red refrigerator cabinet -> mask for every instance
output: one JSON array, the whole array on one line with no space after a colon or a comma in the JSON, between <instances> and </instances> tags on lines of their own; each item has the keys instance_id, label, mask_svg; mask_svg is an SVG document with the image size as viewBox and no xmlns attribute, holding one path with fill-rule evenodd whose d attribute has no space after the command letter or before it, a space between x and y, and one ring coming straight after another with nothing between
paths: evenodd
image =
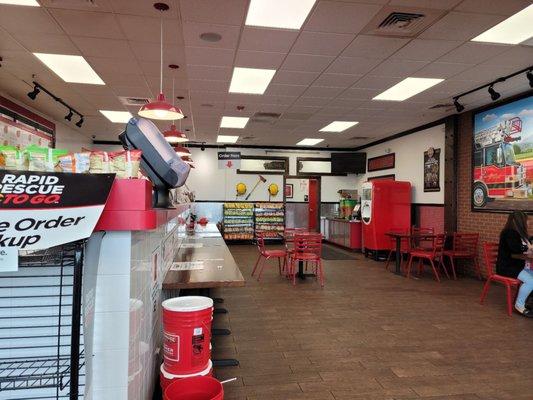
<instances>
[{"instance_id":1,"label":"red refrigerator cabinet","mask_svg":"<svg viewBox=\"0 0 533 400\"><path fill-rule=\"evenodd\" d=\"M385 234L390 231L402 231L409 232L411 224L411 186L410 182L386 180L374 180L362 184L361 209L361 216L363 223L363 244L365 254L371 251L377 258L377 252L391 249L391 238Z\"/></svg>"}]
</instances>

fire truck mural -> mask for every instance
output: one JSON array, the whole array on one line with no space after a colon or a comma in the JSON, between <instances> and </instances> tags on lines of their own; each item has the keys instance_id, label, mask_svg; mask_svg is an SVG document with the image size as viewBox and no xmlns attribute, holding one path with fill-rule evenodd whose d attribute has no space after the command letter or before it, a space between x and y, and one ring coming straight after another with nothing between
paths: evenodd
<instances>
[{"instance_id":1,"label":"fire truck mural","mask_svg":"<svg viewBox=\"0 0 533 400\"><path fill-rule=\"evenodd\" d=\"M533 173L533 95L520 100L476 114L474 120L472 205L474 209L489 211L533 210L533 195L532 191Z\"/></svg>"}]
</instances>

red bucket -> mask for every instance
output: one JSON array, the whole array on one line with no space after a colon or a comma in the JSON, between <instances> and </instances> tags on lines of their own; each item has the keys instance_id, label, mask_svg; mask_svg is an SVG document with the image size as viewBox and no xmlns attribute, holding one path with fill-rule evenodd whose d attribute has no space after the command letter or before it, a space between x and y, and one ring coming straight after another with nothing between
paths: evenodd
<instances>
[{"instance_id":1,"label":"red bucket","mask_svg":"<svg viewBox=\"0 0 533 400\"><path fill-rule=\"evenodd\" d=\"M207 297L197 296L184 296L166 300L162 303L163 313L164 355L164 367L167 372L174 375L187 375L196 374L206 369L209 363L210 355L211 326L213 311L213 300Z\"/></svg>"},{"instance_id":2,"label":"red bucket","mask_svg":"<svg viewBox=\"0 0 533 400\"><path fill-rule=\"evenodd\" d=\"M198 377L187 378L175 381L164 391L164 400L223 400L224 396L223 386L217 379L206 376L196 376Z\"/></svg>"},{"instance_id":3,"label":"red bucket","mask_svg":"<svg viewBox=\"0 0 533 400\"><path fill-rule=\"evenodd\" d=\"M160 370L160 384L163 394L166 388L172 383L176 380L197 376L212 376L213 370L213 366L210 360L208 367L203 371L197 374L187 375L177 375L169 374L165 369L163 364L161 365Z\"/></svg>"}]
</instances>

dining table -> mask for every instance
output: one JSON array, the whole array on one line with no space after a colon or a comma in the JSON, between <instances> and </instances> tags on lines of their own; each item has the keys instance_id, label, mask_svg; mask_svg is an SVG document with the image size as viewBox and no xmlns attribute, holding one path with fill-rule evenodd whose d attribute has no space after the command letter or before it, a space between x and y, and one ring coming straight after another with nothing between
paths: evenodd
<instances>
[{"instance_id":1,"label":"dining table","mask_svg":"<svg viewBox=\"0 0 533 400\"><path fill-rule=\"evenodd\" d=\"M407 240L411 243L416 241L433 240L436 236L435 234L427 233L416 233L396 231L390 231L385 234L395 240L395 269L394 273L398 275L402 275L401 266L402 257L401 250L401 245L402 239Z\"/></svg>"},{"instance_id":2,"label":"dining table","mask_svg":"<svg viewBox=\"0 0 533 400\"><path fill-rule=\"evenodd\" d=\"M300 280L304 280L308 277L315 277L317 276L313 273L308 273L304 271L304 262L299 260L298 265L298 271L296 275L296 277L300 279ZM292 236L291 234L293 241L295 236L303 236L312 234L316 234L318 232L310 231L299 230L293 235ZM284 236L285 241L287 241L287 236Z\"/></svg>"}]
</instances>

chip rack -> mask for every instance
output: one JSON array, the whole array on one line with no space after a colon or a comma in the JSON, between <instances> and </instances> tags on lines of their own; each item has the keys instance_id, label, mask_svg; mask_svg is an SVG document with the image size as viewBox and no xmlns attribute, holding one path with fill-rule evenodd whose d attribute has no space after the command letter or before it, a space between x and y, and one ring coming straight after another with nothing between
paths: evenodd
<instances>
[{"instance_id":1,"label":"chip rack","mask_svg":"<svg viewBox=\"0 0 533 400\"><path fill-rule=\"evenodd\" d=\"M81 329L81 315L83 258L85 241L79 241L40 251L20 251L19 256L19 268L18 272L0 273L0 399L83 399L84 369L83 335Z\"/></svg>"}]
</instances>

